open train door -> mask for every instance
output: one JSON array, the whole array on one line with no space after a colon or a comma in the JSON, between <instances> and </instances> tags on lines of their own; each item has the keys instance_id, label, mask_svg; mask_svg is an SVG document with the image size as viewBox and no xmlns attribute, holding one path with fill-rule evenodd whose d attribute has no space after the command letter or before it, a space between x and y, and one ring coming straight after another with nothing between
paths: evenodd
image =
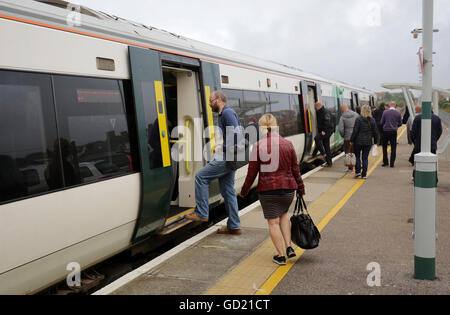
<instances>
[{"instance_id":1,"label":"open train door","mask_svg":"<svg viewBox=\"0 0 450 315\"><path fill-rule=\"evenodd\" d=\"M203 115L205 130L205 143L204 152L208 160L210 160L215 149L216 143L216 133L218 126L209 102L211 93L221 89L220 72L219 65L205 61L201 61L201 77L203 94L204 100ZM210 183L209 196L209 202L210 206L220 201L221 198L218 178Z\"/></svg>"},{"instance_id":2,"label":"open train door","mask_svg":"<svg viewBox=\"0 0 450 315\"><path fill-rule=\"evenodd\" d=\"M359 107L359 102L358 93L354 92L351 92L351 109L355 112L357 112Z\"/></svg>"},{"instance_id":3,"label":"open train door","mask_svg":"<svg viewBox=\"0 0 450 315\"><path fill-rule=\"evenodd\" d=\"M169 210L173 183L173 179L169 146L169 137L167 129L167 121L162 78L161 62L159 52L148 49L139 48L130 46L129 51L136 116L136 127L138 138L141 174L141 182L140 207L136 226L132 242L136 242L155 232L164 226L166 216Z\"/></svg>"},{"instance_id":4,"label":"open train door","mask_svg":"<svg viewBox=\"0 0 450 315\"><path fill-rule=\"evenodd\" d=\"M315 107L314 108L315 103L321 100L321 91L320 84L314 82L308 81L302 81L301 83L302 95L304 95L304 101L307 117L306 121L307 129L305 146L304 159L312 156L314 151L315 147L314 139L317 134L317 125Z\"/></svg>"}]
</instances>

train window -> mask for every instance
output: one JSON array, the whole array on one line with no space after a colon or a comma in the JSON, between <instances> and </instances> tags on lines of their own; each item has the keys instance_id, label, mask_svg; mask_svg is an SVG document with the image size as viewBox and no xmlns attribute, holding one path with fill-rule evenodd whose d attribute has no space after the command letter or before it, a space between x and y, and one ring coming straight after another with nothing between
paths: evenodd
<instances>
[{"instance_id":1,"label":"train window","mask_svg":"<svg viewBox=\"0 0 450 315\"><path fill-rule=\"evenodd\" d=\"M108 177L123 175L132 172L130 165L131 154L129 134L125 107L122 96L122 82L116 80L92 78L61 76L54 76L54 84L58 123L58 128L60 136L59 143L62 160L65 186L72 186L99 180ZM85 165L91 170L94 176L87 176L86 172L81 169Z\"/></svg>"},{"instance_id":2,"label":"train window","mask_svg":"<svg viewBox=\"0 0 450 315\"><path fill-rule=\"evenodd\" d=\"M299 133L299 107L297 99L297 103L291 102L291 96L288 94L270 93L270 107L267 108L267 112L272 113L276 118L278 123L280 135L284 137L294 135Z\"/></svg>"},{"instance_id":3,"label":"train window","mask_svg":"<svg viewBox=\"0 0 450 315\"><path fill-rule=\"evenodd\" d=\"M244 98L243 109L241 119L244 121L243 126L245 128L250 125L257 125L259 120L262 115L266 113L266 108L270 105L269 97L268 93L264 92L248 91L244 91Z\"/></svg>"},{"instance_id":4,"label":"train window","mask_svg":"<svg viewBox=\"0 0 450 315\"><path fill-rule=\"evenodd\" d=\"M297 123L298 128L296 132L296 134L302 134L306 132L305 129L305 116L303 110L304 109L300 107L300 103L299 103L301 95L294 94L290 94L290 105L293 110L295 110L295 112L297 119Z\"/></svg>"},{"instance_id":5,"label":"train window","mask_svg":"<svg viewBox=\"0 0 450 315\"><path fill-rule=\"evenodd\" d=\"M55 151L54 143L57 136L51 81L50 75L8 71L0 71L0 188L0 203L5 202L35 194L43 193L53 189L62 188L62 178L58 156L59 152Z\"/></svg>"},{"instance_id":6,"label":"train window","mask_svg":"<svg viewBox=\"0 0 450 315\"><path fill-rule=\"evenodd\" d=\"M238 90L224 89L223 91L227 98L227 105L235 110L240 120L242 126L244 126L245 121L242 114L245 112L243 105L243 92L242 90Z\"/></svg>"}]
</instances>

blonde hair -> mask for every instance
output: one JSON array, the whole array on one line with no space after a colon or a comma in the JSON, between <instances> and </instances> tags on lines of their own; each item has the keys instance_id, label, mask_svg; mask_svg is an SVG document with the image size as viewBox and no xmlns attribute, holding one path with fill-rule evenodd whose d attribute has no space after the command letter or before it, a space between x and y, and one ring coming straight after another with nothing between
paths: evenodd
<instances>
[{"instance_id":1,"label":"blonde hair","mask_svg":"<svg viewBox=\"0 0 450 315\"><path fill-rule=\"evenodd\" d=\"M363 105L363 107L361 109L361 116L364 117L372 117L371 107L368 105Z\"/></svg>"},{"instance_id":2,"label":"blonde hair","mask_svg":"<svg viewBox=\"0 0 450 315\"><path fill-rule=\"evenodd\" d=\"M271 131L273 127L278 127L276 118L271 114L270 113L266 113L268 114L264 114L259 120L258 123L264 134L266 134Z\"/></svg>"}]
</instances>

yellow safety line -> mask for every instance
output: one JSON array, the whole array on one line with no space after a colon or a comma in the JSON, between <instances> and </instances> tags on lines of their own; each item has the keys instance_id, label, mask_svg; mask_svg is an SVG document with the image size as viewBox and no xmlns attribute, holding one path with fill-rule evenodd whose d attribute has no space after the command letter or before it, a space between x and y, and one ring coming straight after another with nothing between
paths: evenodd
<instances>
[{"instance_id":1,"label":"yellow safety line","mask_svg":"<svg viewBox=\"0 0 450 315\"><path fill-rule=\"evenodd\" d=\"M299 248L296 252L297 257L290 261L284 266L277 267L277 269L261 287L254 295L269 295L281 281L286 275L305 251L305 250ZM321 232L325 227L331 220L342 208L346 203L353 195L362 185L366 180L360 179L352 188L333 208L322 220L317 226L317 227ZM382 154L381 156L370 169L367 175L369 176L383 160ZM399 139L403 135L407 128L403 128L403 129L397 139Z\"/></svg>"},{"instance_id":2,"label":"yellow safety line","mask_svg":"<svg viewBox=\"0 0 450 315\"><path fill-rule=\"evenodd\" d=\"M193 211L194 210L196 209L194 208L190 208L192 209L187 210L176 215L166 220L166 224L175 219L181 216L189 213Z\"/></svg>"}]
</instances>

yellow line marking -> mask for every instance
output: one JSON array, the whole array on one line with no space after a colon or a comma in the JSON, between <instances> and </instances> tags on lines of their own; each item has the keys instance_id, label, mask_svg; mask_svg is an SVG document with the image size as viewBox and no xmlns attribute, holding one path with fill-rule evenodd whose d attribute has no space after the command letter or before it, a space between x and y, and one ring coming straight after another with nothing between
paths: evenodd
<instances>
[{"instance_id":1,"label":"yellow line marking","mask_svg":"<svg viewBox=\"0 0 450 315\"><path fill-rule=\"evenodd\" d=\"M166 224L167 223L181 216L189 213L193 211L194 210L196 209L194 208L190 208L192 209L187 210L176 215L166 220Z\"/></svg>"},{"instance_id":2,"label":"yellow line marking","mask_svg":"<svg viewBox=\"0 0 450 315\"><path fill-rule=\"evenodd\" d=\"M277 269L261 287L254 295L270 295L271 293L279 283L286 275L305 251L305 250L298 248L296 251L297 257L290 261L284 266L277 267ZM362 185L366 180L360 179L352 188L332 209L322 220L317 226L317 227L321 232L325 227L331 220L342 208L346 203L353 195ZM368 176L375 170L382 161L383 157L381 156L373 165L368 172ZM399 139L403 135L407 128L403 128L403 129L397 139Z\"/></svg>"}]
</instances>

